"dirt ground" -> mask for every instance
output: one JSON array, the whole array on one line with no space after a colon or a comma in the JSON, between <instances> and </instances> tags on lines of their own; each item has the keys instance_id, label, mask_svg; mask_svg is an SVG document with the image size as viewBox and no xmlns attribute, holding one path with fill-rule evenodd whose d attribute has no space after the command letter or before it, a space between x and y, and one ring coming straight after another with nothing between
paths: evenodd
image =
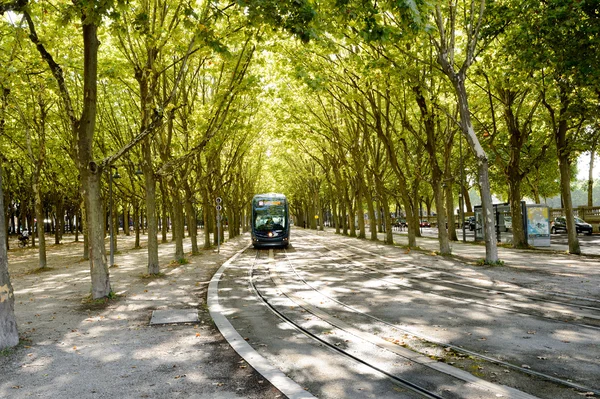
<instances>
[{"instance_id":1,"label":"dirt ground","mask_svg":"<svg viewBox=\"0 0 600 399\"><path fill-rule=\"evenodd\" d=\"M220 265L248 242L248 237L240 237L222 244L220 254L213 250L205 250L198 256L188 255L189 264L173 264L174 242L162 243L159 248L162 276L150 278L146 274L146 248L142 239L142 249L133 249L133 238L120 235L114 267L110 269L111 285L118 297L106 303L96 303L89 300L90 284L89 262L82 260L83 244L66 235L62 245L47 245L48 270L38 271L37 248L19 249L14 241L9 252L9 269L16 299L15 310L21 342L16 348L0 352L0 398L186 398L283 398L282 394L244 362L226 342L213 324L206 306L206 295L209 281ZM152 310L198 309L199 323L150 326ZM191 251L189 239L185 239L186 251ZM47 237L47 243L53 242L53 237Z\"/></svg>"}]
</instances>

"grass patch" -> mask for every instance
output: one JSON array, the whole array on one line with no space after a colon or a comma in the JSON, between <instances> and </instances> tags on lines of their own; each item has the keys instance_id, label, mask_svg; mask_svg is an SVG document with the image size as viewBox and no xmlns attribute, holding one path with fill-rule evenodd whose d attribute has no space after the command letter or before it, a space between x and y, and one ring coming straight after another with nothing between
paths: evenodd
<instances>
[{"instance_id":1,"label":"grass patch","mask_svg":"<svg viewBox=\"0 0 600 399\"><path fill-rule=\"evenodd\" d=\"M118 300L123 296L117 294L111 290L107 296L102 298L93 299L91 293L84 297L81 302L86 309L93 310L100 310L106 308L109 304Z\"/></svg>"},{"instance_id":2,"label":"grass patch","mask_svg":"<svg viewBox=\"0 0 600 399\"><path fill-rule=\"evenodd\" d=\"M8 347L1 350L0 351L0 358L12 356L11 355L14 353L21 347L23 346L23 342L21 339L18 344L16 346L12 347Z\"/></svg>"},{"instance_id":3,"label":"grass patch","mask_svg":"<svg viewBox=\"0 0 600 399\"><path fill-rule=\"evenodd\" d=\"M30 348L32 341L29 337L28 339L25 335L19 335L19 340L18 344L12 347L8 347L1 350L0 351L0 358L4 357L8 357L12 355L22 348Z\"/></svg>"},{"instance_id":4,"label":"grass patch","mask_svg":"<svg viewBox=\"0 0 600 399\"><path fill-rule=\"evenodd\" d=\"M178 258L180 259L173 260L169 263L168 267L177 267L181 265L189 264L190 263L188 259L186 258Z\"/></svg>"},{"instance_id":5,"label":"grass patch","mask_svg":"<svg viewBox=\"0 0 600 399\"><path fill-rule=\"evenodd\" d=\"M475 264L478 266L503 266L505 261L499 260L493 262L489 262L485 259L478 259Z\"/></svg>"}]
</instances>

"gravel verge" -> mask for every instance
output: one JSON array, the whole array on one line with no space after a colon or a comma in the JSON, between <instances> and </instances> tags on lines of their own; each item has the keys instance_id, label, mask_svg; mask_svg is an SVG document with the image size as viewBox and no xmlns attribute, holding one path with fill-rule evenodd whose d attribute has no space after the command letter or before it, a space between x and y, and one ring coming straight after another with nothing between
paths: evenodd
<instances>
[{"instance_id":1,"label":"gravel verge","mask_svg":"<svg viewBox=\"0 0 600 399\"><path fill-rule=\"evenodd\" d=\"M247 244L247 237L239 237L221 245L221 251L207 250L196 256L187 255L188 264L173 263L174 243L160 243L159 252L162 274L158 277L146 276L146 248L133 249L133 238L122 235L118 240L118 251L115 257L116 267L110 269L112 287L118 297L106 302L89 301L90 283L89 263L82 260L83 244L66 235L62 245L48 245L48 269L43 271L37 269L37 248L13 249L9 252L9 269L16 299L15 310L21 341L17 347L0 352L0 397L17 399L34 397L119 398L282 398L282 394L235 353L214 326L206 306L206 294L211 277L224 261ZM198 309L199 322L149 326L152 310ZM191 251L189 239L185 239L186 251Z\"/></svg>"}]
</instances>

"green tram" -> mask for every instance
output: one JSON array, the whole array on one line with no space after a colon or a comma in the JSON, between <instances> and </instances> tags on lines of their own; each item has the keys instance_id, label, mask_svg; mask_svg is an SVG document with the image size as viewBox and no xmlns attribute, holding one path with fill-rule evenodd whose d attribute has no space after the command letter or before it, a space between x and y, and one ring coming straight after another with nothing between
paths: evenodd
<instances>
[{"instance_id":1,"label":"green tram","mask_svg":"<svg viewBox=\"0 0 600 399\"><path fill-rule=\"evenodd\" d=\"M252 202L252 219L251 223L252 237L252 243L255 248L266 247L288 247L290 235L289 214L288 203L284 194L273 193L254 195Z\"/></svg>"}]
</instances>

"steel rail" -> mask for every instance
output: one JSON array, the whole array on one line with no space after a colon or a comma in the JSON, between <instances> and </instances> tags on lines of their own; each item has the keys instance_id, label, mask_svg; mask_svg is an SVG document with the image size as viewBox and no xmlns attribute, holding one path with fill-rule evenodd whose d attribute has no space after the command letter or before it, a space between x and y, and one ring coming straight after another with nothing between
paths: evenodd
<instances>
[{"instance_id":1,"label":"steel rail","mask_svg":"<svg viewBox=\"0 0 600 399\"><path fill-rule=\"evenodd\" d=\"M252 291L255 295L266 306L278 317L300 332L323 345L329 349L334 351L363 365L368 367L384 375L399 385L424 397L435 399L444 399L443 397L403 378L394 375L336 346L332 344L303 327L281 312L272 304L268 300L260 291L256 286L254 278L254 268L260 252L258 250L255 261L250 268L248 273L250 286Z\"/></svg>"},{"instance_id":2,"label":"steel rail","mask_svg":"<svg viewBox=\"0 0 600 399\"><path fill-rule=\"evenodd\" d=\"M481 359L498 365L503 366L556 383L585 392L592 392L596 395L600 395L600 391L595 389L584 386L546 374L512 364L490 356L436 340L422 334L416 333L359 310L336 299L324 293L310 284L303 278L299 275L295 268L291 265L294 272L303 283L326 298L340 305L349 309L353 312L357 313L408 334L436 345L454 350L456 352L480 358ZM549 318L550 320L568 324L579 325L575 323L570 323L555 319ZM579 326L598 329L594 326L581 325ZM474 304L479 302L472 301ZM521 312L512 311L516 313Z\"/></svg>"},{"instance_id":3,"label":"steel rail","mask_svg":"<svg viewBox=\"0 0 600 399\"><path fill-rule=\"evenodd\" d=\"M530 305L528 306L527 302L521 300L508 298L510 300L517 302L513 308L505 305L494 305L472 299L468 299L462 298L462 299L471 303L512 312L554 321L567 324L595 330L600 330L600 326L563 320L559 318L555 317L531 313L522 309L528 307L532 310ZM512 294L505 291L475 286L429 277L409 277L406 279L440 281L448 284L466 287L478 291L485 291L489 293L495 293L500 292L509 298ZM356 267L365 268L384 275L397 278L397 274L367 265L363 262L356 261L347 255L342 254L335 250L328 247L324 244L321 244L331 252L335 253L339 256L359 265ZM578 313L569 311L553 310L556 313L562 314L566 317L577 317L600 321L600 316ZM546 302L580 308L586 307L585 306L541 299L525 296L529 300L537 302ZM457 299L450 295L445 295L441 292L427 291L433 295ZM450 290L468 295L477 296L473 293L447 287ZM361 250L370 253L370 252L346 243L341 243L347 246ZM395 285L399 284L382 278L381 280L388 282ZM588 307L588 309L600 311L600 308ZM407 287L408 289L415 290L415 288ZM424 268L418 266L413 267ZM423 281L422 284L427 284Z\"/></svg>"}]
</instances>

